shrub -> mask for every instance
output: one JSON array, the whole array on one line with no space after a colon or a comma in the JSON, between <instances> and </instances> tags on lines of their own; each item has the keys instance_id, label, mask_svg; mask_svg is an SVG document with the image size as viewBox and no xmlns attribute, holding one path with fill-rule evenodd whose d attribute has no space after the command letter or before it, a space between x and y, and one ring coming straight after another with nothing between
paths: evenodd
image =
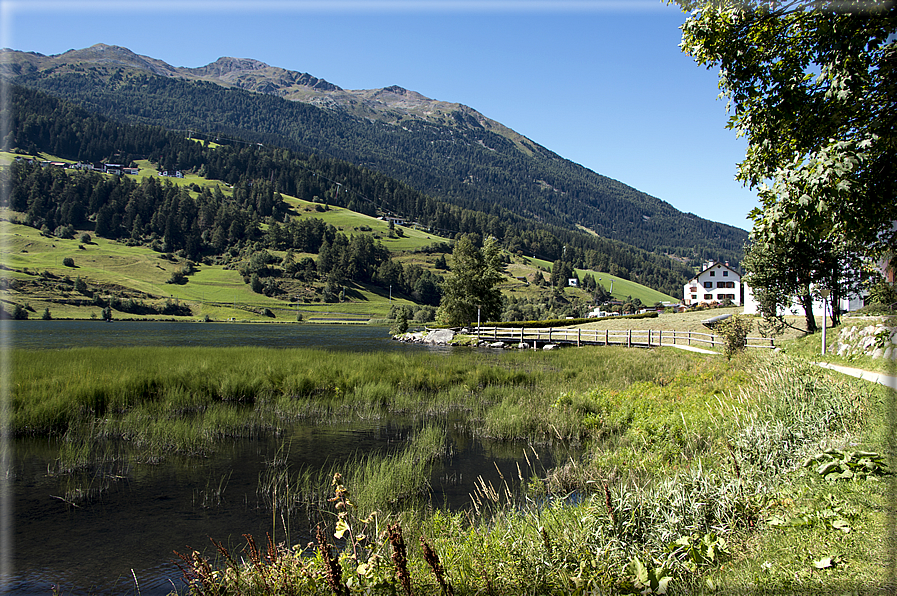
<instances>
[{"instance_id":1,"label":"shrub","mask_svg":"<svg viewBox=\"0 0 897 596\"><path fill-rule=\"evenodd\" d=\"M172 272L170 278L165 283L172 284L177 284L179 285L186 284L188 280L187 275L183 269Z\"/></svg>"},{"instance_id":2,"label":"shrub","mask_svg":"<svg viewBox=\"0 0 897 596\"><path fill-rule=\"evenodd\" d=\"M16 304L13 313L13 319L18 320L28 320L28 313L26 309L22 305Z\"/></svg>"},{"instance_id":3,"label":"shrub","mask_svg":"<svg viewBox=\"0 0 897 596\"><path fill-rule=\"evenodd\" d=\"M73 258L69 257L65 257L63 260L63 265L67 267L71 267L71 268L75 267L75 263Z\"/></svg>"},{"instance_id":4,"label":"shrub","mask_svg":"<svg viewBox=\"0 0 897 596\"><path fill-rule=\"evenodd\" d=\"M754 324L742 316L735 315L720 323L715 327L715 331L724 338L724 353L728 359L745 349L746 339Z\"/></svg>"},{"instance_id":5,"label":"shrub","mask_svg":"<svg viewBox=\"0 0 897 596\"><path fill-rule=\"evenodd\" d=\"M92 242L92 238L90 234L85 232L81 234L80 238L80 242L83 244L89 244Z\"/></svg>"}]
</instances>

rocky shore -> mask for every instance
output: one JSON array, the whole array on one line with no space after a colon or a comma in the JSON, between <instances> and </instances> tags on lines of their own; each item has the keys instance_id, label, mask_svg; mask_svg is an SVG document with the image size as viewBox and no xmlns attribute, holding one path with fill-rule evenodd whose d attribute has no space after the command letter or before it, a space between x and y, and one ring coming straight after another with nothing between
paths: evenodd
<instances>
[{"instance_id":1,"label":"rocky shore","mask_svg":"<svg viewBox=\"0 0 897 596\"><path fill-rule=\"evenodd\" d=\"M461 329L457 331L450 329L441 329L428 331L409 332L393 336L393 340L409 343L415 343L435 345L464 345L476 347L499 349L533 349L533 346L527 343L514 343L481 341L477 342L467 329ZM560 348L558 344L549 343L538 347L543 350L552 350ZM469 341L455 342L457 336L465 336Z\"/></svg>"}]
</instances>

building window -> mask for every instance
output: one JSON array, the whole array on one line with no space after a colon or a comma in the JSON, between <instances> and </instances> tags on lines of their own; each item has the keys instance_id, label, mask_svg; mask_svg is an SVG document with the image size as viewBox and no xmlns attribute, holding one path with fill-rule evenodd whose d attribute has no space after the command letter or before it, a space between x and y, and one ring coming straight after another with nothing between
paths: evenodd
<instances>
[{"instance_id":1,"label":"building window","mask_svg":"<svg viewBox=\"0 0 897 596\"><path fill-rule=\"evenodd\" d=\"M709 275L711 276L715 276L715 271L711 271Z\"/></svg>"},{"instance_id":2,"label":"building window","mask_svg":"<svg viewBox=\"0 0 897 596\"><path fill-rule=\"evenodd\" d=\"M723 271L723 276L726 277L728 276L728 271Z\"/></svg>"},{"instance_id":3,"label":"building window","mask_svg":"<svg viewBox=\"0 0 897 596\"><path fill-rule=\"evenodd\" d=\"M705 300L712 300L713 298L712 294L705 294L704 297Z\"/></svg>"},{"instance_id":4,"label":"building window","mask_svg":"<svg viewBox=\"0 0 897 596\"><path fill-rule=\"evenodd\" d=\"M695 294L691 294L691 298L692 300L696 300L697 299L697 295Z\"/></svg>"},{"instance_id":5,"label":"building window","mask_svg":"<svg viewBox=\"0 0 897 596\"><path fill-rule=\"evenodd\" d=\"M704 281L703 285L705 289L711 289L714 287L713 282L709 281L705 282Z\"/></svg>"}]
</instances>

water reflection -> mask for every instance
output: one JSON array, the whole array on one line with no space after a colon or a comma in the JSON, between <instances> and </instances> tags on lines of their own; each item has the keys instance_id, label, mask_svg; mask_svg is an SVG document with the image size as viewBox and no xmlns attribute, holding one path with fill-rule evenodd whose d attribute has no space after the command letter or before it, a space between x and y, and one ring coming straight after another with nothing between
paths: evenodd
<instances>
[{"instance_id":1,"label":"water reflection","mask_svg":"<svg viewBox=\"0 0 897 596\"><path fill-rule=\"evenodd\" d=\"M165 594L182 585L173 550L188 552L193 548L211 555L210 536L239 552L244 542L241 534L250 533L261 539L272 529L272 517L258 493L259 479L277 454L287 454L291 470L337 465L365 452L400 447L414 429L403 421L388 423L363 423L334 426L300 426L279 438L247 440L222 445L207 459L171 457L161 465L129 465L123 462L71 477L50 475L57 447L51 440L18 439L15 474L15 577L11 594L48 594L52 585L58 585L64 595L137 593L133 582L136 575L141 595ZM431 479L431 503L433 507L468 508L477 477L501 487L500 468L513 489L517 481L517 465L526 446L482 442L448 430L449 455L434 467ZM290 521L290 544L305 544L313 538L305 518ZM81 501L66 502L63 498L73 483L80 483L89 494ZM283 526L275 527L278 541L283 539ZM540 453L546 466L551 464L549 453Z\"/></svg>"},{"instance_id":2,"label":"water reflection","mask_svg":"<svg viewBox=\"0 0 897 596\"><path fill-rule=\"evenodd\" d=\"M133 462L125 444L109 444L105 463L71 475L55 475L60 444L45 438L18 438L14 443L14 577L6 587L10 594L48 594L56 585L63 595L120 594L163 595L182 585L173 550L214 553L209 537L222 542L229 550L240 552L247 532L261 541L272 528L272 517L257 490L267 465L279 453L288 453L290 469L329 467L374 450L398 448L423 421L395 418L333 425L299 425L275 439L262 437L219 444L213 454L204 458L170 456L160 465ZM383 327L210 323L62 321L2 321L3 345L28 349L145 346L257 346L281 348L303 347L353 351L429 349L448 352L452 350L393 342ZM524 465L523 444L484 442L468 437L446 419L448 454L432 471L430 499L433 507L467 508L478 476L500 487L499 468L514 489L518 463ZM297 521L290 523L290 544L305 544L313 537L306 523ZM539 454L546 469L552 465L548 452ZM278 526L276 539L281 542L283 528Z\"/></svg>"}]
</instances>

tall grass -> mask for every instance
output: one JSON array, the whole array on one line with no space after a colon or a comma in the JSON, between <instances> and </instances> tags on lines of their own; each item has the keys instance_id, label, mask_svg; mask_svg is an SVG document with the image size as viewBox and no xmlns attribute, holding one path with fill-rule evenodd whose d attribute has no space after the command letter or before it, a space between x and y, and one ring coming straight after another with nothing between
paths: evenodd
<instances>
[{"instance_id":1,"label":"tall grass","mask_svg":"<svg viewBox=\"0 0 897 596\"><path fill-rule=\"evenodd\" d=\"M157 454L170 451L205 452L220 438L250 436L286 426L299 419L378 418L398 413L423 416L465 411L473 432L500 439L526 438L533 441L576 440L581 433L576 421L563 416L542 417L560 392L602 385L621 387L634 381L654 382L692 366L696 359L672 351L661 358L646 358L634 351L588 348L551 353L499 354L455 353L450 356L418 353L350 354L316 350L274 350L258 348L130 348L111 350L88 348L56 351L16 351L13 355L13 427L18 434L64 434L72 429L128 440Z\"/></svg>"},{"instance_id":2,"label":"tall grass","mask_svg":"<svg viewBox=\"0 0 897 596\"><path fill-rule=\"evenodd\" d=\"M405 506L392 511L405 534L421 540L404 540L409 547L400 571L386 539L371 539L360 556L357 541L347 543L335 560L341 567L341 584L325 583L322 558L301 558L302 549L282 553L300 562L292 569L307 582L293 593L310 594L329 588L347 593L401 593L400 577L410 577L414 593L493 594L698 593L892 593L895 587L885 551L870 534L888 527L888 482L874 480L833 485L812 477L813 471L800 466L802 456L827 447L867 449L894 435L867 427L889 423L881 414L882 390L838 379L787 357L745 356L682 367L629 386L578 388L573 375L548 407L564 412L564 420L580 420L582 434L592 446L583 459L566 463L565 489L549 475L536 485L540 491L516 496L509 487L480 482L470 512L431 511ZM385 473L386 468L358 463L359 475L344 469L345 483L361 504L350 520L362 534L376 499L364 501L365 490L377 494L377 485L366 485L363 478ZM223 579L194 585L194 594L267 592L234 589L235 584ZM797 520L782 530L772 519ZM437 577L434 557L437 553L442 573ZM560 362L545 360L541 364L555 367ZM507 413L513 404L501 402Z\"/></svg>"}]
</instances>

